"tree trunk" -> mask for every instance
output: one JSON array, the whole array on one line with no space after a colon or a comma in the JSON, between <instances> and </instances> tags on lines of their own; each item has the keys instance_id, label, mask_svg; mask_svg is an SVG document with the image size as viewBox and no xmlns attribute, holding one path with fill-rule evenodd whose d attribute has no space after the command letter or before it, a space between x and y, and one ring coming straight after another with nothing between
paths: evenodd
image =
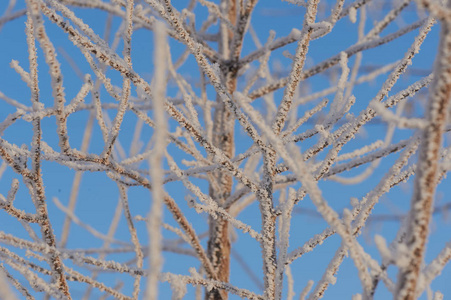
<instances>
[{"instance_id":1,"label":"tree trunk","mask_svg":"<svg viewBox=\"0 0 451 300\"><path fill-rule=\"evenodd\" d=\"M421 269L424 263L424 259L431 218L433 211L434 198L439 178L438 174L441 148L446 125L449 118L449 110L451 105L451 22L448 18L442 18L439 51L435 63L433 85L430 90L428 107L426 114L427 125L423 131L419 153L414 189L408 221L406 236L406 244L409 251L407 265L400 268L395 297L396 299L413 300L419 296L417 289ZM446 8L451 9L451 0L447 0Z\"/></svg>"},{"instance_id":2,"label":"tree trunk","mask_svg":"<svg viewBox=\"0 0 451 300\"><path fill-rule=\"evenodd\" d=\"M208 254L217 275L218 280L225 282L229 282L230 267L230 243L228 227L229 227L228 221L220 218L215 219L209 216L209 229ZM215 109L213 131L213 144L225 153L227 157L232 158L234 154L234 117L218 95L216 101L218 105ZM212 180L210 184L209 193L212 198L222 207L232 190L233 179L231 175L220 170L213 173ZM220 32L219 50L224 58L230 59L229 44L232 38L233 33L225 24L221 23ZM236 72L222 66L222 77L228 93L233 94L236 88ZM232 24L236 24L236 12L235 1L221 0L221 7L223 14L228 16L229 20ZM206 299L211 300L224 300L228 298L227 292L223 290L213 289L206 291Z\"/></svg>"}]
</instances>

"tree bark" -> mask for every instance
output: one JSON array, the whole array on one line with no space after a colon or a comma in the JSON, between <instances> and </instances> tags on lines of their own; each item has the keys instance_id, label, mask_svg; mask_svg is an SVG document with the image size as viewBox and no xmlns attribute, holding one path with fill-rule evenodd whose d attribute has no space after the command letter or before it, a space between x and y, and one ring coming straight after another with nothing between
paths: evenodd
<instances>
[{"instance_id":1,"label":"tree bark","mask_svg":"<svg viewBox=\"0 0 451 300\"><path fill-rule=\"evenodd\" d=\"M438 181L438 174L440 155L440 150L442 143L444 130L447 123L451 101L451 20L444 18L441 23L442 28L440 38L439 52L435 62L434 81L430 93L426 119L427 124L423 130L418 162L417 172L407 227L406 244L408 251L408 263L400 268L395 299L413 300L417 298L417 288L420 271L423 263L433 206L435 192ZM447 9L451 8L451 0L447 0Z\"/></svg>"},{"instance_id":2,"label":"tree bark","mask_svg":"<svg viewBox=\"0 0 451 300\"><path fill-rule=\"evenodd\" d=\"M231 248L228 227L229 229L229 222L220 218L215 219L209 216L209 227L208 256L211 261L219 281L229 282L230 266L230 254ZM227 157L232 158L234 154L234 118L229 110L218 95L215 100L219 106L215 109L213 131L213 144L225 153ZM233 177L226 172L220 171L214 171L212 178L213 182L210 183L209 194L220 206L224 205L225 201L232 192ZM225 59L230 59L230 53L229 44L233 35L233 31L228 28L225 24L221 24L220 29L219 51ZM221 66L223 71L221 75L229 94L233 94L236 89L236 71L230 70L224 66ZM236 23L236 10L235 1L221 0L221 7L223 14L228 16L231 25ZM212 289L206 291L206 300L225 300L229 298L226 290Z\"/></svg>"}]
</instances>

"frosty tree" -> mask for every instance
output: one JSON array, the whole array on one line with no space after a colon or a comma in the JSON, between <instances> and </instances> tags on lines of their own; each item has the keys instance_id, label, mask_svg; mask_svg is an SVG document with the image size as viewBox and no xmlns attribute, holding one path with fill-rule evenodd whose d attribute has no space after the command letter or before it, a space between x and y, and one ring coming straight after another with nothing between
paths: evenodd
<instances>
[{"instance_id":1,"label":"frosty tree","mask_svg":"<svg viewBox=\"0 0 451 300\"><path fill-rule=\"evenodd\" d=\"M448 283L438 278L451 258L451 246L443 217L451 205L441 198L448 192L446 178L451 161L447 140L451 85L451 2L431 0L286 1L228 0L178 0L11 0L0 3L1 54L0 185L0 299L210 299L374 299L440 299L451 291Z\"/></svg>"}]
</instances>

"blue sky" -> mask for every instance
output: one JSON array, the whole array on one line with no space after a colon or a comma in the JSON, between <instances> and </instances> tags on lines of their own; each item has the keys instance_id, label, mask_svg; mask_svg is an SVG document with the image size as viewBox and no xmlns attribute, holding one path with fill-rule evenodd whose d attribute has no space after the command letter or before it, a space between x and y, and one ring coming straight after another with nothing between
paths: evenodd
<instances>
[{"instance_id":1,"label":"blue sky","mask_svg":"<svg viewBox=\"0 0 451 300\"><path fill-rule=\"evenodd\" d=\"M29 70L25 33L24 16L3 26L0 32L0 91L6 96L30 106L30 92L27 86L9 65L12 59L17 60L25 70ZM105 235L118 202L118 186L103 173L84 173L75 212L78 217ZM269 0L261 0L257 5L252 18L252 25L261 41L265 42L271 29L276 32L276 38L287 35L293 28L301 28L305 9L285 2ZM65 215L51 202L54 196L67 206L75 172L54 162L44 162L42 167L49 212L56 237L60 236ZM62 69L67 100L75 96L82 82L66 57L70 57L83 74L93 74L79 50L67 38L63 32L44 17L46 29L57 50ZM360 199L378 183L399 155L394 154L384 160L371 177L359 184L346 186L330 181L319 181L324 197L337 212L350 207L351 196ZM340 243L340 237L334 236L291 265L295 283L295 291L298 295L309 279L318 282ZM311 42L306 64L308 68L346 49L357 41L356 25L344 17L327 37ZM402 77L392 90L391 96L431 72L438 42L439 25L436 24L410 67L417 72ZM134 70L146 80L153 80L153 34L140 28L132 36L132 61ZM394 62L402 58L418 31L418 29L386 45L363 52L363 65L369 68ZM350 299L352 295L361 292L356 267L348 257L340 268L337 283L329 288L323 299ZM326 223L314 214L294 213L289 252L326 228ZM382 197L373 214L405 214L409 206L413 183L412 178ZM258 243L238 231L233 247L262 281L261 254ZM374 243L374 234L380 234L391 242L399 227L399 222L387 221L372 223L359 238L368 253L380 261L380 257ZM449 240L449 222L443 213L434 217L426 257L427 264L433 259ZM184 199L187 191L179 182L165 185L165 190L175 199L197 231L201 233L207 230L207 215L197 213L188 207ZM0 193L6 196L13 178L19 178L20 188L14 203L16 207L30 212L34 211L30 197L20 177L8 168L0 179ZM385 137L386 124L377 119L342 150L347 152ZM358 114L376 94L387 76L380 76L373 82L356 87L353 92L357 99L351 113ZM20 120L5 131L2 138L11 143L30 146L32 131L31 123ZM164 255L164 271L187 275L190 267L199 267L199 262L193 258L169 253ZM130 209L133 215L147 215L152 199L149 191L141 187L129 188ZM84 130L90 113L82 111L69 116L68 123L71 146L80 149ZM102 242L80 227L72 224L68 248L102 247ZM48 71L41 48L38 53L40 97L46 107L51 107L53 102ZM102 37L107 16L104 12L79 9L73 11ZM263 292L246 275L236 259L232 259L231 283L258 293ZM286 77L291 61L281 54L286 50L293 54L297 45L293 44L273 52L269 65L272 72L279 70ZM411 4L400 17L381 33L382 37L417 20L420 13ZM127 113L118 139L128 154L137 120L133 114ZM27 239L28 235L16 220L0 211L0 230ZM42 120L43 140L56 149L58 145L54 116ZM259 231L262 222L255 202L237 217ZM126 275L104 274L98 278L112 287L119 278L125 282L123 293L131 295L133 279ZM451 275L449 266L432 284L432 291L440 290L446 296L451 294L451 288L447 282ZM191 56L179 72L192 83L198 81L200 71ZM322 73L309 79L306 85L312 93L330 86L329 78ZM236 154L244 152L252 142L238 125L235 136L237 142ZM89 151L99 155L103 149L102 134L95 125ZM440 185L436 196L437 205L449 202L449 185L446 179ZM368 14L366 33L375 20L380 20L388 10L378 10L375 4ZM114 238L127 242L131 239L123 216ZM410 98L416 115L423 115L424 94ZM0 99L0 122L9 114L16 109ZM179 42L170 40L171 54L175 60L185 49ZM148 244L146 229L142 222L136 222L140 240L144 245ZM412 135L412 130L397 129L394 135L394 143ZM80 298L85 288L83 284L70 284L74 300ZM248 33L244 42L243 56L256 49ZM118 72L110 70L106 73L115 85L121 86L122 78ZM178 163L190 158L171 146L169 150ZM161 299L168 299L170 295L169 283L162 283L161 288ZM389 294L381 283L374 298L385 299ZM153 131L145 126L140 139L146 145ZM299 210L315 208L308 198L298 205ZM205 19L206 9L196 9L198 25ZM115 102L102 87L101 93L103 102ZM131 258L132 254L108 257L125 262ZM164 221L172 225L177 225L165 209ZM177 96L177 90L173 84L168 87L168 96ZM284 91L280 90L274 93L275 102L279 104ZM113 33L120 26L120 20L116 16L113 20ZM319 21L328 16L331 8L329 2L324 14L319 15ZM209 190L204 180L194 180L205 191ZM300 149L307 149L315 140L300 143ZM177 8L185 7L187 1L174 1ZM359 174L365 167L361 167L344 175ZM5 10L8 1L1 1L0 14ZM164 238L175 238L174 234L164 230ZM263 101L257 100L254 105L263 110ZM214 90L208 88L209 99L214 99ZM302 109L310 109L317 101L304 105ZM25 7L23 1L18 1L16 10ZM97 299L101 293L93 290L92 299ZM192 286L186 299L194 299ZM307 123L301 130L312 128L315 124ZM393 275L398 271L391 267L388 274ZM116 51L122 55L122 41ZM170 124L172 131L177 124L171 120ZM116 112L108 111L112 120ZM355 56L348 61L352 67ZM132 87L132 95L136 97L136 90ZM238 89L244 88L240 79ZM199 93L198 85L193 88ZM363 68L360 74L366 74ZM229 299L238 299L235 295Z\"/></svg>"}]
</instances>

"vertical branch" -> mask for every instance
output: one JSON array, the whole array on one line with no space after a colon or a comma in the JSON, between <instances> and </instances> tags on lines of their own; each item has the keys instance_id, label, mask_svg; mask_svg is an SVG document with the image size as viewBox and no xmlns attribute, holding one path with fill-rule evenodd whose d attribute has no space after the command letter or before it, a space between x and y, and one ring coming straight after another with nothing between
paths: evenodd
<instances>
[{"instance_id":1,"label":"vertical branch","mask_svg":"<svg viewBox=\"0 0 451 300\"><path fill-rule=\"evenodd\" d=\"M279 256L277 261L276 282L276 295L277 299L281 299L282 295L282 287L283 281L284 271L287 276L288 287L289 293L293 293L292 286L293 278L289 278L288 276L291 276L289 265L284 265L287 260L287 252L289 244L289 234L292 216L292 213L296 196L296 191L290 187L287 197L281 201L280 200L280 204L282 212L279 218L280 240L280 245ZM291 298L288 295L287 298Z\"/></svg>"},{"instance_id":2,"label":"vertical branch","mask_svg":"<svg viewBox=\"0 0 451 300\"><path fill-rule=\"evenodd\" d=\"M319 0L310 0L304 18L304 24L301 37L296 50L295 58L292 65L287 85L284 91L284 95L281 103L279 106L276 118L273 124L273 130L277 135L283 129L287 115L291 107L294 94L296 89L302 78L301 74L303 70L313 30L312 26L315 21L317 13Z\"/></svg>"},{"instance_id":3,"label":"vertical branch","mask_svg":"<svg viewBox=\"0 0 451 300\"><path fill-rule=\"evenodd\" d=\"M281 299L282 287L282 281L276 281L276 263L275 224L276 219L273 213L273 202L272 197L275 172L276 156L276 151L270 146L263 154L264 162L263 169L264 171L261 186L266 192L267 196L259 199L263 222L262 227L264 233L263 244L264 267L265 273L265 293L266 297ZM295 90L301 79L300 75L303 69L313 29L311 26L315 21L317 10L318 0L311 0L308 5L306 13L304 17L304 27L301 38L298 44L295 57L289 78L289 82L286 88L273 125L273 130L277 135L283 129L289 109L290 110Z\"/></svg>"},{"instance_id":4,"label":"vertical branch","mask_svg":"<svg viewBox=\"0 0 451 300\"><path fill-rule=\"evenodd\" d=\"M269 299L274 299L276 296L276 259L276 217L274 213L273 192L276 158L276 151L269 147L263 151L263 177L260 185L264 193L258 193L257 197L259 201L259 206L262 218L262 233L263 237L262 244L263 263L265 290L265 296Z\"/></svg>"},{"instance_id":5,"label":"vertical branch","mask_svg":"<svg viewBox=\"0 0 451 300\"><path fill-rule=\"evenodd\" d=\"M106 160L110 156L119 132L120 127L127 108L128 98L130 97L131 85L131 80L125 75L123 81L122 95L117 114L113 122L113 124L106 143L103 155ZM134 0L127 0L126 11L125 23L124 38L124 51L123 49L124 58L127 67L130 69L132 68L131 55L131 36L133 32L133 25L132 21L134 8Z\"/></svg>"},{"instance_id":6,"label":"vertical branch","mask_svg":"<svg viewBox=\"0 0 451 300\"><path fill-rule=\"evenodd\" d=\"M230 264L230 251L229 225L227 220L210 216L209 219L209 225L208 256L220 281L229 282ZM231 112L226 105L221 99L221 95L218 94L216 98L217 106L215 110L213 122L213 145L222 150L229 159L234 155L234 120ZM233 180L232 176L228 173L218 170L213 173L212 179L214 182L210 183L209 192L210 196L221 206L224 204L226 199L231 195ZM230 42L235 33L227 26L226 22L221 21L220 28L219 51L222 56L226 58L230 57ZM227 16L230 23L235 26L236 18L236 9L234 1L222 0L220 6L223 14ZM225 71L221 75L224 81L227 93L231 94L236 88L236 76L229 71ZM228 297L227 292L216 289L207 290L206 295L206 300L226 300Z\"/></svg>"},{"instance_id":7,"label":"vertical branch","mask_svg":"<svg viewBox=\"0 0 451 300\"><path fill-rule=\"evenodd\" d=\"M276 280L276 266L275 223L275 216L273 216L273 203L272 199L276 159L276 152L272 147L264 151L264 172L261 185L268 195L265 200L259 198L263 221L263 229L264 235L263 244L265 279L265 293L266 297L281 299L282 289L282 280ZM306 13L304 17L304 26L301 39L299 41L289 78L289 82L286 87L282 101L280 105L272 128L275 133L279 134L283 128L289 111L291 107L294 93L301 79L301 75L304 65L313 29L311 26L315 21L317 12L318 0L309 1Z\"/></svg>"},{"instance_id":8,"label":"vertical branch","mask_svg":"<svg viewBox=\"0 0 451 300\"><path fill-rule=\"evenodd\" d=\"M440 158L440 150L445 126L447 123L451 97L451 20L442 18L439 51L435 64L434 81L430 94L428 108L426 113L427 127L423 130L419 154L417 172L409 216L405 244L409 250L408 255L408 262L406 266L400 267L396 292L396 299L412 300L418 298L416 293L419 274L423 262L431 217L434 197L438 175L438 162ZM447 0L447 8L451 8L451 1Z\"/></svg>"},{"instance_id":9,"label":"vertical branch","mask_svg":"<svg viewBox=\"0 0 451 300\"><path fill-rule=\"evenodd\" d=\"M230 51L231 49L230 58L235 62L237 62L240 56L243 45L243 41L250 19L252 13L258 0L250 0L246 2L246 5L241 7L238 22L236 22L236 2L233 0L229 1L229 19L237 23L237 24L231 23L236 25L236 32L231 36L232 37Z\"/></svg>"},{"instance_id":10,"label":"vertical branch","mask_svg":"<svg viewBox=\"0 0 451 300\"><path fill-rule=\"evenodd\" d=\"M38 115L32 120L33 128L32 153L32 168L31 185L33 190L32 194L38 215L41 219L40 224L42 236L47 245L51 247L56 247L56 242L52 227L48 216L48 212L45 197L44 186L41 171L41 123L40 116ZM26 30L29 55L32 99L33 109L38 110L42 108L42 104L39 101L39 93L37 67L37 58L35 40L35 35L39 35L34 30L36 24L40 27L39 30L41 39L45 32L40 18L39 5L31 0L26 2L28 10L27 17L27 25ZM64 267L60 256L53 252L48 254L49 264L53 272L52 277L53 281L57 284L59 290L70 299L70 295L69 290L64 273ZM43 48L50 47L41 41Z\"/></svg>"},{"instance_id":11,"label":"vertical branch","mask_svg":"<svg viewBox=\"0 0 451 300\"><path fill-rule=\"evenodd\" d=\"M153 100L154 109L155 129L153 138L155 143L154 152L149 162L150 173L153 185L152 196L152 206L149 215L149 222L148 227L150 244L149 251L150 270L147 281L147 286L146 299L153 300L158 300L158 280L160 272L162 268L162 235L160 229L162 223L163 213L163 202L164 194L162 173L163 175L162 162L166 148L167 124L164 105L166 90L166 83L167 57L168 45L166 39L166 29L163 23L156 23L154 32L155 36L155 53L154 62L155 66L154 83L154 95Z\"/></svg>"},{"instance_id":12,"label":"vertical branch","mask_svg":"<svg viewBox=\"0 0 451 300\"><path fill-rule=\"evenodd\" d=\"M126 219L131 237L132 242L134 246L136 255L137 263L137 268L143 268L143 254L141 249L141 245L139 241L136 229L133 222L129 207L127 191L126 187L122 184L118 183L123 212ZM133 299L138 299L140 288L140 283L141 275L136 274L134 284Z\"/></svg>"},{"instance_id":13,"label":"vertical branch","mask_svg":"<svg viewBox=\"0 0 451 300\"><path fill-rule=\"evenodd\" d=\"M66 153L70 150L69 139L67 129L67 116L64 111L65 97L63 82L63 78L59 62L56 57L56 52L55 48L47 35L42 18L40 14L39 3L32 0L27 1L31 9L32 16L35 29L34 33L44 53L46 61L49 67L49 71L51 79L52 89L52 95L54 100L56 112L57 130L59 138L59 145L62 151Z\"/></svg>"},{"instance_id":14,"label":"vertical branch","mask_svg":"<svg viewBox=\"0 0 451 300\"><path fill-rule=\"evenodd\" d=\"M78 170L75 174L71 190L69 202L68 209L73 212L76 204L82 178L83 172ZM94 114L95 113L91 112L85 128L81 149L82 152L87 152L90 143L92 131L94 120ZM64 222L60 241L59 246L64 248L66 246L70 230L71 220L67 214Z\"/></svg>"}]
</instances>

